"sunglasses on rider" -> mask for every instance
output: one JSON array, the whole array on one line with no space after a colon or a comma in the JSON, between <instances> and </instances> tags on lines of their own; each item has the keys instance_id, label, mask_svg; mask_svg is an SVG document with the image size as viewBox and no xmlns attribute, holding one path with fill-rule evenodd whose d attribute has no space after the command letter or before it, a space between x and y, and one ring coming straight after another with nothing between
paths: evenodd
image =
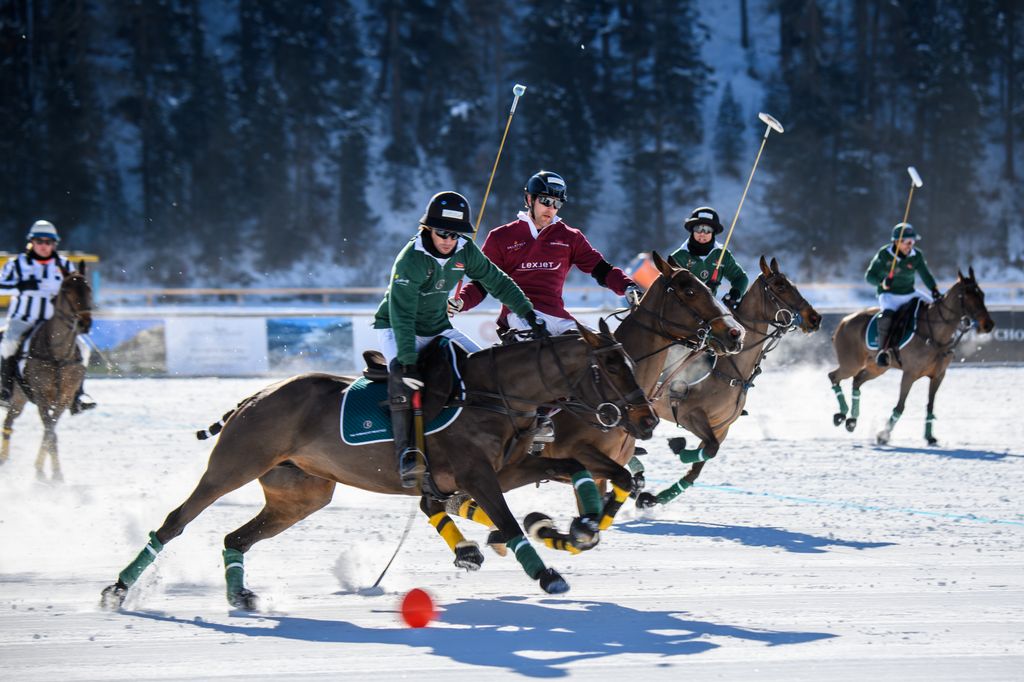
<instances>
[{"instance_id":1,"label":"sunglasses on rider","mask_svg":"<svg viewBox=\"0 0 1024 682\"><path fill-rule=\"evenodd\" d=\"M710 226L706 225L698 225L693 228L693 233L702 234L711 234L714 232L714 228Z\"/></svg>"},{"instance_id":2,"label":"sunglasses on rider","mask_svg":"<svg viewBox=\"0 0 1024 682\"><path fill-rule=\"evenodd\" d=\"M32 243L40 245L51 245L55 244L55 240L48 238L32 238L31 241Z\"/></svg>"},{"instance_id":3,"label":"sunglasses on rider","mask_svg":"<svg viewBox=\"0 0 1024 682\"><path fill-rule=\"evenodd\" d=\"M564 202L562 200L552 197L544 195L537 196L537 201L543 205L547 207L552 207L557 210L561 208Z\"/></svg>"},{"instance_id":4,"label":"sunglasses on rider","mask_svg":"<svg viewBox=\"0 0 1024 682\"><path fill-rule=\"evenodd\" d=\"M452 231L441 230L437 229L433 229L434 234L435 234L441 239L447 240L451 240L458 239L461 235L460 233Z\"/></svg>"}]
</instances>

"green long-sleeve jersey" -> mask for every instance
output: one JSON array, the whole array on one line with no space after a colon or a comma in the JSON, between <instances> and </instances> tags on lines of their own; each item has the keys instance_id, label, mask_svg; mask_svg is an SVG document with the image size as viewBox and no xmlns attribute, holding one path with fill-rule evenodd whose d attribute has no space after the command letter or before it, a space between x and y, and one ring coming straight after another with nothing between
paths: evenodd
<instances>
[{"instance_id":1,"label":"green long-sleeve jersey","mask_svg":"<svg viewBox=\"0 0 1024 682\"><path fill-rule=\"evenodd\" d=\"M473 241L461 239L458 246L448 258L440 259L428 253L422 243L419 233L399 253L392 268L389 286L375 314L374 328L393 328L398 351L397 358L401 364L414 364L417 359L415 336L434 336L452 327L447 311L447 297L464 275L481 284L485 290L518 315L523 316L534 308L515 282L491 262Z\"/></svg>"},{"instance_id":2,"label":"green long-sleeve jersey","mask_svg":"<svg viewBox=\"0 0 1024 682\"><path fill-rule=\"evenodd\" d=\"M688 239L671 255L678 264L699 278L703 283L708 284L722 250L722 246L718 241L708 254L702 257L691 253L688 249ZM749 279L746 273L738 264L730 252L726 249L720 269L718 281L720 285L723 279L729 280L731 290L735 298L742 297L746 292L749 285Z\"/></svg>"},{"instance_id":3,"label":"green long-sleeve jersey","mask_svg":"<svg viewBox=\"0 0 1024 682\"><path fill-rule=\"evenodd\" d=\"M915 274L919 274L924 284L930 289L936 288L936 282L928 267L923 253L915 247L907 256L900 255L896 263L892 285L887 291L880 286L887 276L892 263L894 253L892 243L881 248L876 254L869 265L864 277L868 283L876 286L876 293L908 294L914 292Z\"/></svg>"}]
</instances>

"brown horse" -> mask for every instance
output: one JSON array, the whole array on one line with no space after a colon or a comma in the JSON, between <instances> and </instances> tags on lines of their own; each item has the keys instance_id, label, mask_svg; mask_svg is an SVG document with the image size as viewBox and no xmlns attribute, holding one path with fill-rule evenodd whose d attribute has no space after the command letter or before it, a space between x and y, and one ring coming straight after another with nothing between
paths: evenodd
<instances>
[{"instance_id":1,"label":"brown horse","mask_svg":"<svg viewBox=\"0 0 1024 682\"><path fill-rule=\"evenodd\" d=\"M651 395L660 418L673 422L700 437L698 448L687 450L685 438L670 438L670 447L684 464L691 464L689 471L673 485L655 495L648 492L641 493L637 499L637 507L648 507L669 502L693 484L700 474L705 461L716 456L732 424L742 415L748 391L761 371L761 364L767 354L774 349L787 332L798 327L806 334L820 329L821 317L780 269L777 260L772 258L770 265L762 255L759 263L761 272L751 285L734 312L736 318L746 330L747 341L739 353L729 356L719 356L704 379L694 383L676 386L670 379Z\"/></svg>"},{"instance_id":2,"label":"brown horse","mask_svg":"<svg viewBox=\"0 0 1024 682\"><path fill-rule=\"evenodd\" d=\"M265 507L253 520L226 536L224 553L229 602L236 607L255 609L258 598L243 586L242 555L258 540L274 536L328 502L336 482L375 492L406 495L422 493L401 487L390 442L351 446L340 440L338 425L340 405L351 378L308 373L272 386L246 400L228 417L200 482L185 503L170 513L142 552L102 594L105 607L120 607L127 591L163 545L181 533L186 525L220 497L261 476L270 479ZM447 428L426 437L431 479L437 498L464 490L499 528L527 574L549 593L565 592L569 586L556 571L544 565L507 506L495 472L527 456L537 407L571 395L573 407L603 420L616 413L633 435L649 439L658 420L635 380L629 358L605 328L600 334L581 328L581 336L557 337L486 350L466 356L460 367L465 386L462 414ZM451 367L436 354L421 354L420 367L428 382L423 407L424 416L438 412L451 396ZM432 494L422 494L420 506L456 554L468 545ZM302 476L272 473L285 462L301 471ZM299 498L296 502L293 485L274 486L275 477L298 481Z\"/></svg>"},{"instance_id":3,"label":"brown horse","mask_svg":"<svg viewBox=\"0 0 1024 682\"><path fill-rule=\"evenodd\" d=\"M698 352L706 348L723 355L740 352L744 343L744 329L696 276L654 252L651 259L660 274L635 308L625 315L614 334L636 363L637 381L649 396L654 391L670 348L682 346ZM504 491L541 480L559 478L549 465L551 458L576 460L596 477L610 481L612 489L600 516L599 529L607 529L634 487L633 476L623 465L633 456L635 439L621 429L600 430L589 428L565 413L554 416L556 440L544 448L545 458L535 458L504 470L498 476ZM537 538L554 547L570 551L588 549L595 544L571 531L568 536L553 530L547 516L533 513L526 524Z\"/></svg>"},{"instance_id":4,"label":"brown horse","mask_svg":"<svg viewBox=\"0 0 1024 682\"><path fill-rule=\"evenodd\" d=\"M76 341L78 333L88 333L92 320L92 290L85 276L85 264L83 260L77 272L63 271L63 281L54 302L54 315L39 325L32 333L22 375L16 383L11 404L4 421L2 443L0 447L0 465L9 459L13 423L22 412L28 400L36 404L44 427L44 433L35 464L38 480L45 480L44 465L48 455L50 459L52 481L63 481L58 455L56 426L59 419L72 403L86 372Z\"/></svg>"},{"instance_id":5,"label":"brown horse","mask_svg":"<svg viewBox=\"0 0 1024 682\"><path fill-rule=\"evenodd\" d=\"M930 378L924 437L931 446L938 442L933 433L935 396L953 356L954 349L973 322L981 333L990 333L995 325L984 304L984 294L977 283L971 267L966 278L959 270L957 280L944 296L931 303L922 305L917 313L916 332L907 345L894 353L892 365L903 370L899 399L886 426L875 437L879 444L888 443L893 428L903 413L906 399L914 382L925 375ZM866 344L865 336L867 325L879 309L875 306L846 316L839 324L833 336L833 343L840 366L828 374L839 405L839 412L832 417L836 427L845 421L846 429L851 432L855 429L859 415L860 387L865 383L885 373L888 368L878 366ZM847 419L847 405L839 382L853 376L852 408Z\"/></svg>"}]
</instances>

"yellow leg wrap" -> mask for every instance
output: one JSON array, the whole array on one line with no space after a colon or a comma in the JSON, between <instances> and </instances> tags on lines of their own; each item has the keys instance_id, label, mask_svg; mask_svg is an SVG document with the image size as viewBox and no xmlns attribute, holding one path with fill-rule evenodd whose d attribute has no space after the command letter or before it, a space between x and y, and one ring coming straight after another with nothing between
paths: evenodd
<instances>
[{"instance_id":1,"label":"yellow leg wrap","mask_svg":"<svg viewBox=\"0 0 1024 682\"><path fill-rule=\"evenodd\" d=\"M465 518L479 524L490 527L494 526L493 522L485 512L471 499L466 499L460 506L458 510L458 516Z\"/></svg>"},{"instance_id":2,"label":"yellow leg wrap","mask_svg":"<svg viewBox=\"0 0 1024 682\"><path fill-rule=\"evenodd\" d=\"M435 529L453 552L458 544L465 541L464 537L446 512L442 511L431 516L429 522Z\"/></svg>"},{"instance_id":3,"label":"yellow leg wrap","mask_svg":"<svg viewBox=\"0 0 1024 682\"><path fill-rule=\"evenodd\" d=\"M566 551L572 554L578 554L582 551L564 539L543 538L542 541L544 545L555 550Z\"/></svg>"},{"instance_id":4,"label":"yellow leg wrap","mask_svg":"<svg viewBox=\"0 0 1024 682\"><path fill-rule=\"evenodd\" d=\"M629 492L612 483L613 500L606 505L599 523L599 529L603 531L607 529L612 525L615 515L629 496Z\"/></svg>"}]
</instances>

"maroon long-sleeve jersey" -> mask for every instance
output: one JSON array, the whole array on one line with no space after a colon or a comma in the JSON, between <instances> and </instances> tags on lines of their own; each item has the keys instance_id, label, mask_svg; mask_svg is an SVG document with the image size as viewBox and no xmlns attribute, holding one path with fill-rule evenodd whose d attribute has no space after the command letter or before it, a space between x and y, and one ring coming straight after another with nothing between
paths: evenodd
<instances>
[{"instance_id":1,"label":"maroon long-sleeve jersey","mask_svg":"<svg viewBox=\"0 0 1024 682\"><path fill-rule=\"evenodd\" d=\"M563 301L563 287L573 264L585 273L594 275L598 282L621 296L632 281L622 270L607 263L601 253L592 246L581 231L567 225L558 218L535 237L526 213L519 213L520 219L491 230L482 247L482 252L517 283L538 311L565 319L571 319ZM473 281L461 291L460 297L464 303L463 311L472 309L486 297L486 292ZM509 310L502 306L498 324L504 326Z\"/></svg>"}]
</instances>

